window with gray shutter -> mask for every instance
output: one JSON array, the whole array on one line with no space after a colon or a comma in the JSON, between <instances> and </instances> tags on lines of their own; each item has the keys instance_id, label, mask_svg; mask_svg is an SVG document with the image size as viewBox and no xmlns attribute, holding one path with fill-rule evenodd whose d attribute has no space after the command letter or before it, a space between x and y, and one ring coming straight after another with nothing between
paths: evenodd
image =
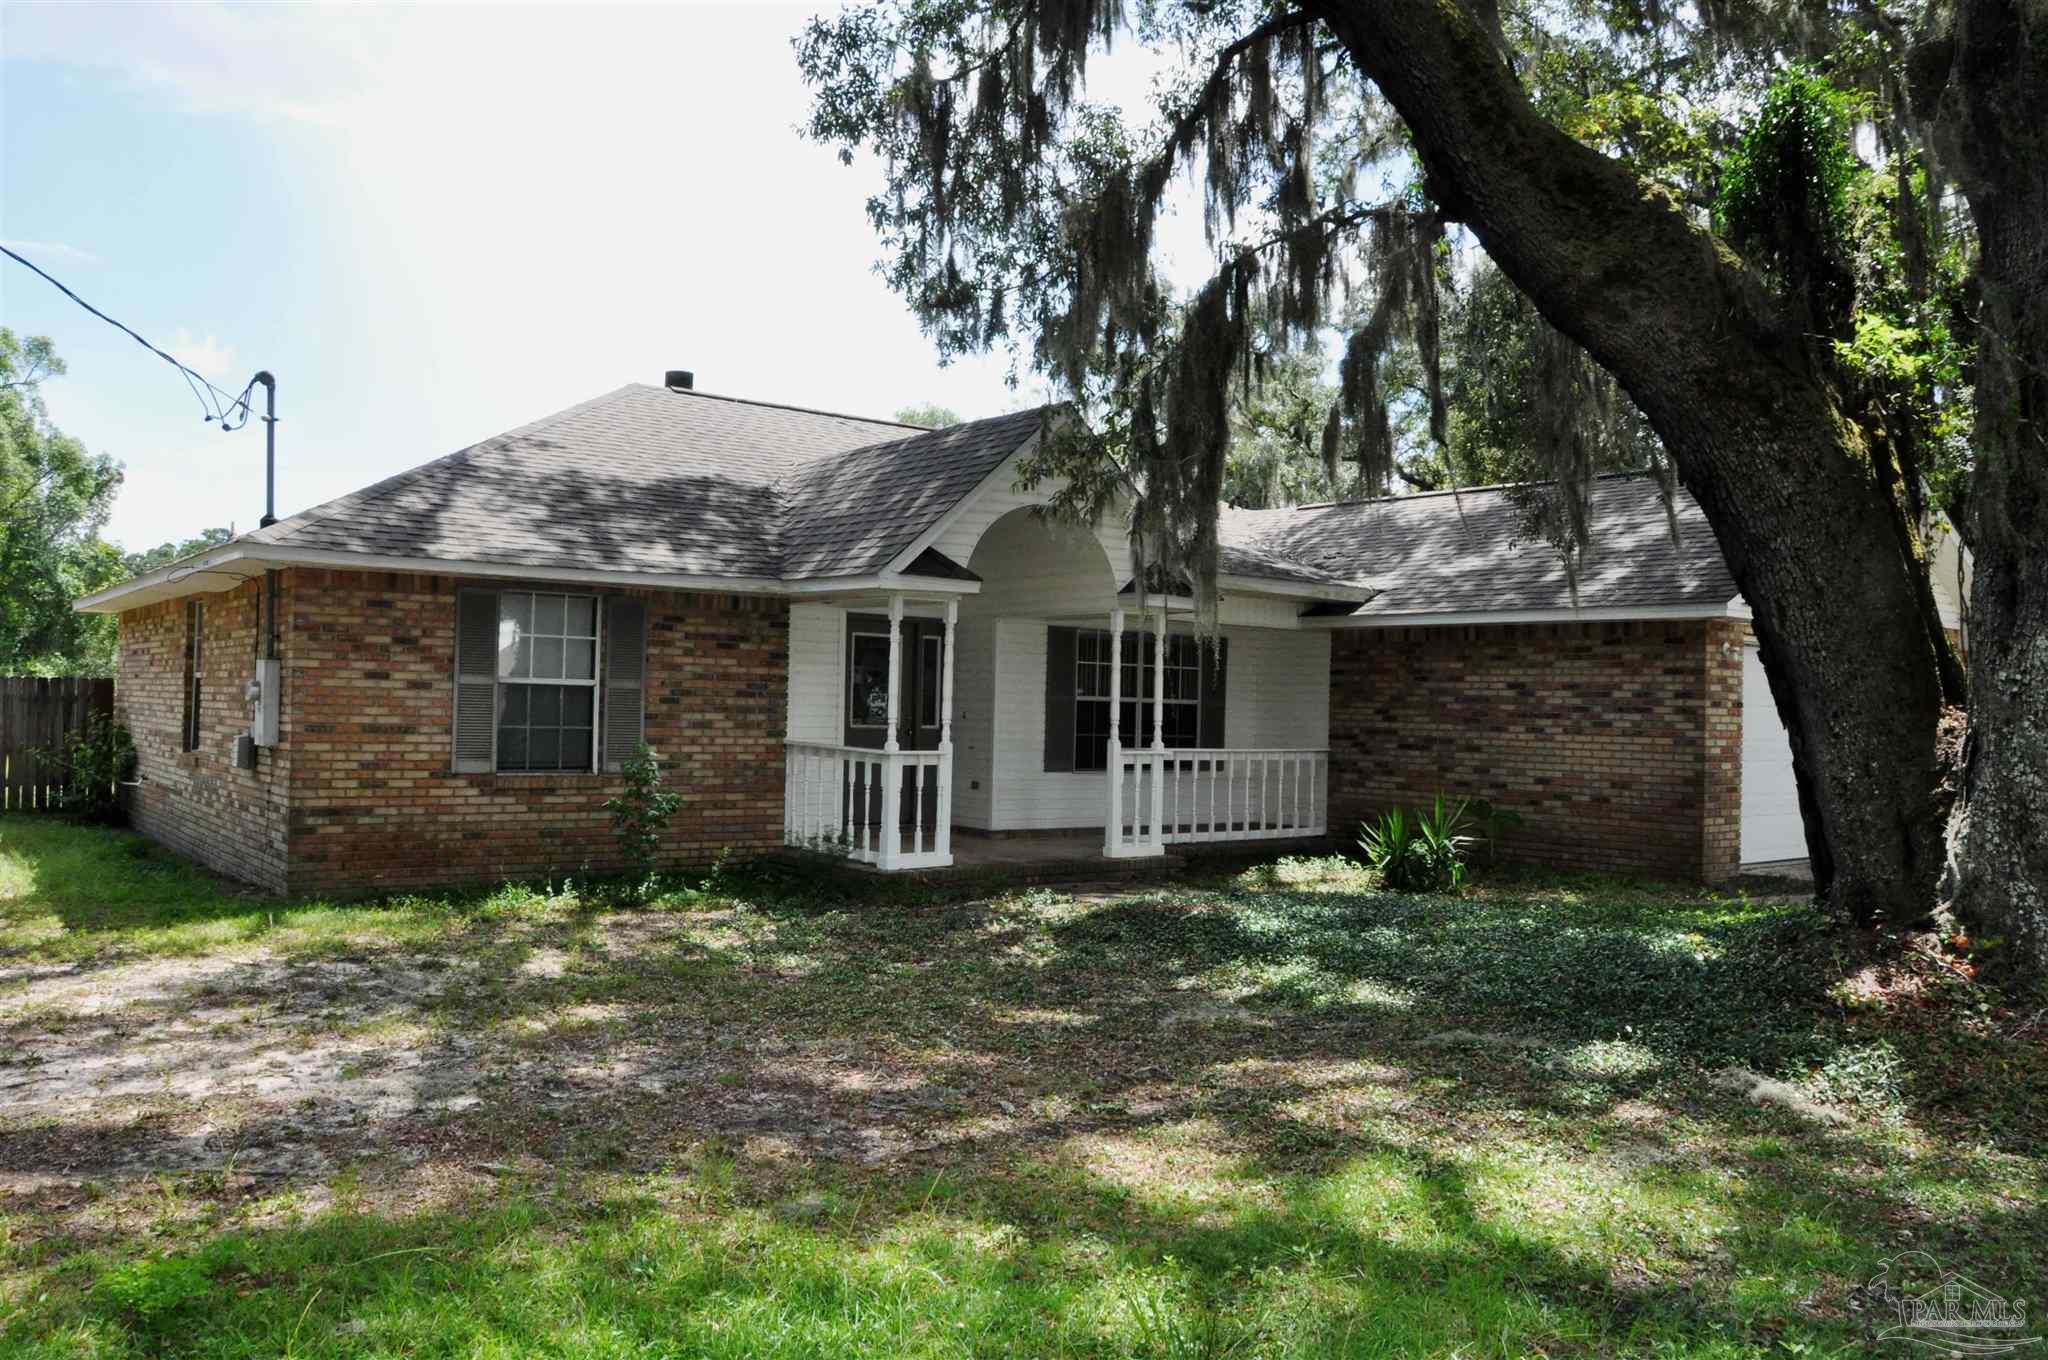
<instances>
[{"instance_id":1,"label":"window with gray shutter","mask_svg":"<svg viewBox=\"0 0 2048 1360\"><path fill-rule=\"evenodd\" d=\"M452 768L458 772L489 773L495 768L495 736L500 629L497 592L465 589L458 594L454 729Z\"/></svg>"},{"instance_id":2,"label":"window with gray shutter","mask_svg":"<svg viewBox=\"0 0 2048 1360\"><path fill-rule=\"evenodd\" d=\"M607 600L603 730L604 769L617 772L643 739L645 700L646 611L644 601L616 595Z\"/></svg>"},{"instance_id":3,"label":"window with gray shutter","mask_svg":"<svg viewBox=\"0 0 2048 1360\"><path fill-rule=\"evenodd\" d=\"M1225 719L1225 696L1228 665L1228 639L1219 637L1203 643L1200 656L1199 746L1218 750L1227 746Z\"/></svg>"},{"instance_id":4,"label":"window with gray shutter","mask_svg":"<svg viewBox=\"0 0 2048 1360\"><path fill-rule=\"evenodd\" d=\"M1045 731L1043 768L1047 771L1070 771L1074 768L1075 734L1076 628L1054 626L1047 629Z\"/></svg>"}]
</instances>

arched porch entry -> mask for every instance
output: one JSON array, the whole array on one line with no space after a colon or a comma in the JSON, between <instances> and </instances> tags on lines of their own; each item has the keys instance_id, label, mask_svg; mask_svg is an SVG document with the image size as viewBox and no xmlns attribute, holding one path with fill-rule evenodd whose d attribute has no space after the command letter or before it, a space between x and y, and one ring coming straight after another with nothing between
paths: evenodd
<instances>
[{"instance_id":1,"label":"arched porch entry","mask_svg":"<svg viewBox=\"0 0 2048 1360\"><path fill-rule=\"evenodd\" d=\"M1186 599L1129 594L1130 558L1117 530L1090 530L1042 518L1023 494L997 492L929 544L939 561L967 568L954 579L891 578L859 591L824 593L791 608L787 841L891 869L940 867L954 862L955 830L974 835L980 858L1021 863L1013 841L986 841L985 835L1067 838L1065 851L1048 846L1044 859L1072 859L1088 837L1111 858L1157 856L1179 842L1318 836L1324 831L1327 772L1327 636L1298 628L1299 603L1253 591L1226 598L1221 638L1197 639Z\"/></svg>"},{"instance_id":2,"label":"arched porch entry","mask_svg":"<svg viewBox=\"0 0 2048 1360\"><path fill-rule=\"evenodd\" d=\"M1092 833L1109 857L1159 856L1174 842L1321 835L1327 766L1325 730L1319 721L1295 722L1293 695L1278 681L1316 672L1322 640L1264 627L1239 627L1207 642L1194 637L1188 599L1135 595L1128 549L1115 527L1093 531L1044 520L1022 505L990 520L964 558L981 581L979 594L961 601L956 820L963 829L1009 833ZM1298 747L1230 745L1224 713L1233 649L1242 679L1230 700L1240 739L1309 738ZM1294 607L1262 616L1241 600L1228 606L1225 621L1293 621Z\"/></svg>"}]
</instances>

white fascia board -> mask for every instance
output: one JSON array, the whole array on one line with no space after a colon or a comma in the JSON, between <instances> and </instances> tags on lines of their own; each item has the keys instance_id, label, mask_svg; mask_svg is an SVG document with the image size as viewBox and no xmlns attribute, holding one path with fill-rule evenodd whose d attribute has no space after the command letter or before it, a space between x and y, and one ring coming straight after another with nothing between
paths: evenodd
<instances>
[{"instance_id":1,"label":"white fascia board","mask_svg":"<svg viewBox=\"0 0 2048 1360\"><path fill-rule=\"evenodd\" d=\"M268 563L254 557L246 546L235 545L169 564L103 590L82 597L72 605L76 613L117 613L124 609L187 594L226 591L264 569Z\"/></svg>"},{"instance_id":2,"label":"white fascia board","mask_svg":"<svg viewBox=\"0 0 2048 1360\"><path fill-rule=\"evenodd\" d=\"M889 562L885 572L901 572L924 551L933 546L968 509L992 486L1006 486L1015 481L1016 464L1038 446L1039 434L1033 433L1022 445L982 478L976 486L944 512L936 522Z\"/></svg>"},{"instance_id":3,"label":"white fascia board","mask_svg":"<svg viewBox=\"0 0 2048 1360\"><path fill-rule=\"evenodd\" d=\"M235 545L157 570L78 600L73 607L79 613L112 613L184 594L229 589L263 569L300 566L574 584L736 594L803 595L854 590L914 591L944 595L979 593L980 583L886 574L792 582L766 577L656 573L530 565L487 561L396 556L252 543Z\"/></svg>"},{"instance_id":4,"label":"white fascia board","mask_svg":"<svg viewBox=\"0 0 2048 1360\"><path fill-rule=\"evenodd\" d=\"M783 583L773 578L644 573L470 560L383 555L258 543L232 545L184 564L175 564L81 599L73 606L78 612L110 613L197 590L227 589L251 572L280 567L308 566L483 578L735 593L782 593ZM207 585L187 584L200 576L218 576L232 572L234 578Z\"/></svg>"},{"instance_id":5,"label":"white fascia board","mask_svg":"<svg viewBox=\"0 0 2048 1360\"><path fill-rule=\"evenodd\" d=\"M1746 618L1748 613L1733 603L1726 605L1613 606L1572 609L1511 610L1338 616L1301 619L1303 628L1341 630L1509 624L1563 623L1620 621L1700 620L1725 617Z\"/></svg>"}]
</instances>

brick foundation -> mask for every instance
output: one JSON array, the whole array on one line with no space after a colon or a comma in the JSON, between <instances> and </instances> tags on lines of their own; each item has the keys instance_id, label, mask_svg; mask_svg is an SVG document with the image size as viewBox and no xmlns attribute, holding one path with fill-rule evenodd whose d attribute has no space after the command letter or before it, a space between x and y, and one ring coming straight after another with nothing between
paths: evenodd
<instances>
[{"instance_id":1,"label":"brick foundation","mask_svg":"<svg viewBox=\"0 0 2048 1360\"><path fill-rule=\"evenodd\" d=\"M295 569L284 573L282 744L260 755L256 774L230 770L225 743L247 726L247 706L239 700L253 640L253 586L208 599L208 642L222 662L207 678L224 696L206 712L210 734L219 723L222 751L178 758L183 600L123 613L117 701L144 754L146 782L136 815L140 829L218 869L277 892L343 894L608 871L617 867L616 846L602 803L622 788L619 776L598 774L457 774L450 772L455 599L463 580L449 577ZM645 736L662 757L666 782L686 799L664 846L663 863L673 867L708 863L724 849L755 850L780 844L788 657L787 606L777 599L637 590L649 605Z\"/></svg>"},{"instance_id":2,"label":"brick foundation","mask_svg":"<svg viewBox=\"0 0 2048 1360\"><path fill-rule=\"evenodd\" d=\"M1733 620L1341 631L1334 635L1331 664L1331 829L1342 838L1389 806L1417 807L1436 793L1482 798L1523 818L1502 849L1510 859L1564 869L1599 869L1697 881L1729 875L1739 862L1742 624Z\"/></svg>"}]
</instances>

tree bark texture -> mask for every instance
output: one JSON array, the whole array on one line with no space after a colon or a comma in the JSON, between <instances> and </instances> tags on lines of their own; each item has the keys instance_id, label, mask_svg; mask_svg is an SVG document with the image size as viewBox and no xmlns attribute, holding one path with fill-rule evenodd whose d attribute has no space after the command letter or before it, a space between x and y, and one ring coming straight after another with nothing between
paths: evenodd
<instances>
[{"instance_id":1,"label":"tree bark texture","mask_svg":"<svg viewBox=\"0 0 2048 1360\"><path fill-rule=\"evenodd\" d=\"M2048 0L1961 0L1952 29L1917 55L1915 104L1935 114L1941 151L1969 198L1980 239L1975 459L1962 533L1974 557L1969 655L1971 702L1959 799L1949 827L1950 871L1945 883L1951 907L1977 934L2002 938L2009 971L2038 980L2048 975Z\"/></svg>"},{"instance_id":2,"label":"tree bark texture","mask_svg":"<svg viewBox=\"0 0 2048 1360\"><path fill-rule=\"evenodd\" d=\"M1935 750L1942 695L1937 660L1920 621L1914 574L1921 570L1903 547L1886 487L1798 335L1734 257L1667 195L1548 124L1533 107L1481 23L1456 0L1310 3L1412 129L1431 192L1450 217L1463 222L1552 324L1586 348L1632 395L1672 454L1682 481L1702 506L1753 615L1772 694L1789 734L1816 876L1835 908L1853 920L1918 918L1932 905L1944 855Z\"/></svg>"}]
</instances>

